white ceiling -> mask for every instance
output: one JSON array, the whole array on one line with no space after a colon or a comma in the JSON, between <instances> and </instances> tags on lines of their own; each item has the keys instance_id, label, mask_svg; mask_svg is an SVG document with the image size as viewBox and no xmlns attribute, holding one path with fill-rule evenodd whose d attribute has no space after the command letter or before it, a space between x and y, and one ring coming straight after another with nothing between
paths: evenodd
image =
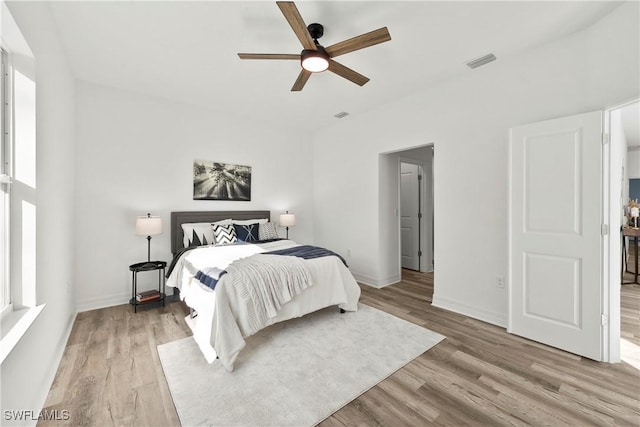
<instances>
[{"instance_id":1,"label":"white ceiling","mask_svg":"<svg viewBox=\"0 0 640 427\"><path fill-rule=\"evenodd\" d=\"M123 1L119 2L50 2L51 8L73 72L78 79L243 116L249 119L263 119L273 124L311 131L336 122L335 114L342 111L357 114L460 74L475 72L466 67L466 62L489 53L495 54L499 61L589 26L618 6L618 2L569 1L513 2L464 2L300 1L296 3L306 23L318 22L326 27L320 43L326 46L387 25L392 41L340 56L337 61L371 78L362 88L330 72L313 75L302 92L289 92L301 68L297 61L261 61L239 60L237 52L260 53L299 53L302 47L274 1L180 2Z\"/></svg>"}]
</instances>

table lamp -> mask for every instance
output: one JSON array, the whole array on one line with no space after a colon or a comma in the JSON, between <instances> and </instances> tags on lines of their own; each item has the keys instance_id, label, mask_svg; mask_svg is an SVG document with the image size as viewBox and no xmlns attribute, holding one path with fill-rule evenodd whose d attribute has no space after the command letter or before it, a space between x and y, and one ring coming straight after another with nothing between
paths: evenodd
<instances>
[{"instance_id":1,"label":"table lamp","mask_svg":"<svg viewBox=\"0 0 640 427\"><path fill-rule=\"evenodd\" d=\"M296 225L296 221L295 214L287 212L286 210L286 213L280 215L279 218L279 225L282 227L286 227L286 237L288 240L288 233L289 227L292 227Z\"/></svg>"},{"instance_id":2,"label":"table lamp","mask_svg":"<svg viewBox=\"0 0 640 427\"><path fill-rule=\"evenodd\" d=\"M637 229L638 227L638 218L640 215L640 208L636 206L630 209L630 215L633 220L633 228Z\"/></svg>"},{"instance_id":3,"label":"table lamp","mask_svg":"<svg viewBox=\"0 0 640 427\"><path fill-rule=\"evenodd\" d=\"M147 216L143 216L137 217L135 230L137 235L147 236L148 244L148 262L150 262L150 246L151 236L156 235L162 234L162 221L160 217L156 216L151 216L149 212Z\"/></svg>"}]
</instances>

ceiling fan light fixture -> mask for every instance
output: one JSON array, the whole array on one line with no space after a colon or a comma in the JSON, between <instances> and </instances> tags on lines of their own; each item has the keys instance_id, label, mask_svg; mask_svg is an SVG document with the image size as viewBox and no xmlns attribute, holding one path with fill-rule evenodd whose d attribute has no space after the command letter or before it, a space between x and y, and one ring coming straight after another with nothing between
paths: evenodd
<instances>
[{"instance_id":1,"label":"ceiling fan light fixture","mask_svg":"<svg viewBox=\"0 0 640 427\"><path fill-rule=\"evenodd\" d=\"M338 56L389 41L391 37L386 26L331 45L326 49L317 42L324 35L324 28L319 22L306 25L297 7L293 1L276 1L277 5L291 28L302 45L303 51L299 54L282 54L238 53L239 59L262 59L293 60L300 61L301 70L294 84L291 88L291 92L298 92L302 90L312 74L328 71L362 87L370 79L332 59Z\"/></svg>"},{"instance_id":2,"label":"ceiling fan light fixture","mask_svg":"<svg viewBox=\"0 0 640 427\"><path fill-rule=\"evenodd\" d=\"M327 53L322 50L310 50L304 49L301 54L301 67L310 72L321 72L327 70L329 65L329 57Z\"/></svg>"}]
</instances>

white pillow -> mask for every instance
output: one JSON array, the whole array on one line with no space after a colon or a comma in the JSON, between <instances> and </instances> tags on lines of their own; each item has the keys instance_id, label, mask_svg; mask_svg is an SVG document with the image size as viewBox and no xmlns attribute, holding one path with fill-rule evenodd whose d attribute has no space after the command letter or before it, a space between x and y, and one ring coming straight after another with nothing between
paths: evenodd
<instances>
[{"instance_id":1,"label":"white pillow","mask_svg":"<svg viewBox=\"0 0 640 427\"><path fill-rule=\"evenodd\" d=\"M267 219L251 219L249 220L232 220L233 225L234 224L243 225L248 225L257 223L260 224L264 224L270 221Z\"/></svg>"},{"instance_id":2,"label":"white pillow","mask_svg":"<svg viewBox=\"0 0 640 427\"><path fill-rule=\"evenodd\" d=\"M186 223L181 225L184 235L183 240L183 244L185 248L193 246L197 246L211 244L215 243L214 235L211 223L207 222L205 223Z\"/></svg>"},{"instance_id":3,"label":"white pillow","mask_svg":"<svg viewBox=\"0 0 640 427\"><path fill-rule=\"evenodd\" d=\"M231 224L232 219L224 219L216 222L190 223L185 223L181 225L184 234L183 241L184 248L195 246L214 244L215 240L214 234L212 226L215 224Z\"/></svg>"},{"instance_id":4,"label":"white pillow","mask_svg":"<svg viewBox=\"0 0 640 427\"><path fill-rule=\"evenodd\" d=\"M233 222L234 221L230 218L226 219L217 221L211 223L211 225L223 225L232 224Z\"/></svg>"}]
</instances>

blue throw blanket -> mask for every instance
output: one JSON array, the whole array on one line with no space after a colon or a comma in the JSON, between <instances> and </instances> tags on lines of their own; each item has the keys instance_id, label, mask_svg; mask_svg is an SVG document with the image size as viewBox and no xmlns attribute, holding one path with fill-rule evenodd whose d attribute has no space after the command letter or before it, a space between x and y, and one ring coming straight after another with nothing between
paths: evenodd
<instances>
[{"instance_id":1,"label":"blue throw blanket","mask_svg":"<svg viewBox=\"0 0 640 427\"><path fill-rule=\"evenodd\" d=\"M222 270L218 268L212 268L205 271L200 270L196 273L195 278L205 285L214 290L218 282L223 275L227 273L227 270Z\"/></svg>"},{"instance_id":2,"label":"blue throw blanket","mask_svg":"<svg viewBox=\"0 0 640 427\"><path fill-rule=\"evenodd\" d=\"M300 246L267 252L263 253L266 254L292 256L299 257L305 259L310 259L329 256L336 256L342 261L344 265L348 267L346 262L343 257L334 252L327 249L315 246L307 245L302 245Z\"/></svg>"}]
</instances>

